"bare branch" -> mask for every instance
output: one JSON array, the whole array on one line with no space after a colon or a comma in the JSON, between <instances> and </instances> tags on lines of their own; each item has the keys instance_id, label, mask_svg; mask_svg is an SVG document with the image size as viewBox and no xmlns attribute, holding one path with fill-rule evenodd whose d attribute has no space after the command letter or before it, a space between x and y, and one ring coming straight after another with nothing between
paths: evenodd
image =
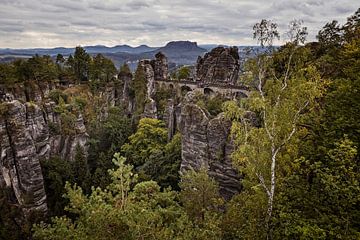
<instances>
[{"instance_id":1,"label":"bare branch","mask_svg":"<svg viewBox=\"0 0 360 240\"><path fill-rule=\"evenodd\" d=\"M264 179L261 173L256 173L256 175L258 178L262 187L263 187L266 192L266 193L268 196L269 198L270 196L271 195L269 190L265 183Z\"/></svg>"}]
</instances>

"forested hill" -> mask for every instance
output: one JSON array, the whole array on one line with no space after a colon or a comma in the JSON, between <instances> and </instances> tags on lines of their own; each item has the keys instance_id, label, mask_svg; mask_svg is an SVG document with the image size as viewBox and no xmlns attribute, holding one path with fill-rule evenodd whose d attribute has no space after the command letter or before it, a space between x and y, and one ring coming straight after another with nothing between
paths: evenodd
<instances>
[{"instance_id":1,"label":"forested hill","mask_svg":"<svg viewBox=\"0 0 360 240\"><path fill-rule=\"evenodd\" d=\"M241 60L237 47L216 47L198 59L195 66L183 66L170 73L167 54L157 52L149 59L141 59L135 71L131 71L127 63L117 68L111 60L102 54L91 55L83 47L76 47L69 57L58 54L55 60L48 56L37 55L0 65L0 239L163 239L214 239L360 239L360 8L342 24L335 21L329 22L319 31L315 42L306 43L307 29L299 19L289 22L288 41L280 47L272 46L274 40L283 35L274 21L264 19L253 26L253 33L262 50L243 64L244 71L239 71ZM246 94L235 92L239 88L246 89ZM202 51L193 44L195 51ZM173 48L171 44L162 50Z\"/></svg>"}]
</instances>

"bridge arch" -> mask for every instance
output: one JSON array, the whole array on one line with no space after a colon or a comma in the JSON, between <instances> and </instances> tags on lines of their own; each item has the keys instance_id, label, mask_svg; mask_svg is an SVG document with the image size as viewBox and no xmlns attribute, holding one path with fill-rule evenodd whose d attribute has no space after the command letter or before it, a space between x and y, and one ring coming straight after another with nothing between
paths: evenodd
<instances>
[{"instance_id":1,"label":"bridge arch","mask_svg":"<svg viewBox=\"0 0 360 240\"><path fill-rule=\"evenodd\" d=\"M188 92L194 90L192 88L186 85L182 85L184 86L181 86L181 93L186 94Z\"/></svg>"},{"instance_id":2,"label":"bridge arch","mask_svg":"<svg viewBox=\"0 0 360 240\"><path fill-rule=\"evenodd\" d=\"M205 95L210 96L214 96L215 94L214 90L208 87L205 87L203 91Z\"/></svg>"},{"instance_id":3,"label":"bridge arch","mask_svg":"<svg viewBox=\"0 0 360 240\"><path fill-rule=\"evenodd\" d=\"M238 98L247 98L248 97L244 92L240 91L239 91L235 93L235 97Z\"/></svg>"}]
</instances>

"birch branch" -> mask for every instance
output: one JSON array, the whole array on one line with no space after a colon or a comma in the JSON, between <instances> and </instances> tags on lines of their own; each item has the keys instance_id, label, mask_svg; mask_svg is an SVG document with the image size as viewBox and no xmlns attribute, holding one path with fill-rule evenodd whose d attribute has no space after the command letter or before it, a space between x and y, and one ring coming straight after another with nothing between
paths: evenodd
<instances>
[{"instance_id":1,"label":"birch branch","mask_svg":"<svg viewBox=\"0 0 360 240\"><path fill-rule=\"evenodd\" d=\"M261 173L256 173L256 175L258 178L262 187L265 189L266 193L268 196L269 198L271 195L271 194L268 188L265 183L264 179Z\"/></svg>"}]
</instances>

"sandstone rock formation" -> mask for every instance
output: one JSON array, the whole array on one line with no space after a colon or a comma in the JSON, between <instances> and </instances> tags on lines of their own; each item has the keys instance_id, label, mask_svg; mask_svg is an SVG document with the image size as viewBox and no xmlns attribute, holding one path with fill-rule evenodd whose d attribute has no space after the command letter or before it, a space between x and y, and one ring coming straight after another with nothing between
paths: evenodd
<instances>
[{"instance_id":1,"label":"sandstone rock formation","mask_svg":"<svg viewBox=\"0 0 360 240\"><path fill-rule=\"evenodd\" d=\"M206 53L204 57L200 57L198 58L196 70L197 80L205 84L216 84L229 85L227 84L235 85L239 76L240 66L238 51L237 47L226 48L222 47L216 47L210 53Z\"/></svg>"},{"instance_id":2,"label":"sandstone rock formation","mask_svg":"<svg viewBox=\"0 0 360 240\"><path fill-rule=\"evenodd\" d=\"M18 203L23 209L26 216L30 211L37 210L45 214L47 210L46 197L40 163L40 155L45 154L49 151L49 147L46 143L48 136L48 130L44 127L46 124L40 115L41 111L37 106L33 106L29 104L21 104L18 100L14 100L5 105L2 105L5 116L0 118L0 132L1 140L0 144L1 152L0 165L1 169L0 174L0 186L5 187L12 188Z\"/></svg>"},{"instance_id":3,"label":"sandstone rock formation","mask_svg":"<svg viewBox=\"0 0 360 240\"><path fill-rule=\"evenodd\" d=\"M121 69L118 75L118 79L119 79L121 83L118 90L119 90L118 94L116 95L116 99L118 99L118 104L122 103L126 105L126 108L129 114L130 113L133 111L133 102L130 101L129 93L130 91L130 86L133 76L129 69L123 69L122 71Z\"/></svg>"},{"instance_id":4,"label":"sandstone rock formation","mask_svg":"<svg viewBox=\"0 0 360 240\"><path fill-rule=\"evenodd\" d=\"M62 129L61 114L56 111L56 104L48 98L50 90L62 87L51 82L29 82L22 84L16 84L12 86L0 86L0 187L4 187L12 189L15 202L24 210L25 216L29 216L31 212L38 211L45 214L47 212L46 197L44 187L44 183L40 164L40 160L55 156L59 156L63 159L71 160L74 158L76 146L79 145L86 151L86 144L88 140L88 136L84 122L83 116L79 113L75 114L75 119L72 134L63 134ZM111 105L117 104L116 94L113 88L105 88L101 95L104 101Z\"/></svg>"},{"instance_id":5,"label":"sandstone rock formation","mask_svg":"<svg viewBox=\"0 0 360 240\"><path fill-rule=\"evenodd\" d=\"M61 123L59 114L54 111L54 103L50 102L46 103L43 108L35 103L30 102L22 103L18 99L1 103L0 130L1 139L0 144L1 155L0 160L0 187L4 187L11 188L15 195L17 202L23 209L25 214L35 210L46 213L47 209L43 178L40 163L40 159L47 159L51 156L57 155L64 159L73 160L76 146L79 145L85 149L88 137L82 116L79 114L76 120L74 128L75 135L64 135L60 133L55 134L51 132L50 125L58 127Z\"/></svg>"},{"instance_id":6,"label":"sandstone rock formation","mask_svg":"<svg viewBox=\"0 0 360 240\"><path fill-rule=\"evenodd\" d=\"M191 168L196 170L202 167L207 168L209 175L213 177L219 183L220 193L225 199L229 199L241 190L241 185L240 183L241 177L237 171L233 168L230 156L232 152L233 148L229 135L230 131L231 123L225 119L221 114L212 120L207 112L207 111L201 108L191 101L191 93L188 93L187 98L181 107L180 124L180 130L182 137L182 152L181 173Z\"/></svg>"},{"instance_id":7,"label":"sandstone rock formation","mask_svg":"<svg viewBox=\"0 0 360 240\"><path fill-rule=\"evenodd\" d=\"M161 52L160 52L155 55L155 60L152 61L152 64L154 72L154 79L157 80L165 80L167 79L168 71L168 61L166 56Z\"/></svg>"},{"instance_id":8,"label":"sandstone rock formation","mask_svg":"<svg viewBox=\"0 0 360 240\"><path fill-rule=\"evenodd\" d=\"M146 59L139 62L139 65L144 69L147 86L147 100L144 109L143 117L157 118L157 112L156 103L153 98L155 93L155 80L166 80L168 72L168 65L166 56L160 52L155 55L155 60L150 60Z\"/></svg>"}]
</instances>

